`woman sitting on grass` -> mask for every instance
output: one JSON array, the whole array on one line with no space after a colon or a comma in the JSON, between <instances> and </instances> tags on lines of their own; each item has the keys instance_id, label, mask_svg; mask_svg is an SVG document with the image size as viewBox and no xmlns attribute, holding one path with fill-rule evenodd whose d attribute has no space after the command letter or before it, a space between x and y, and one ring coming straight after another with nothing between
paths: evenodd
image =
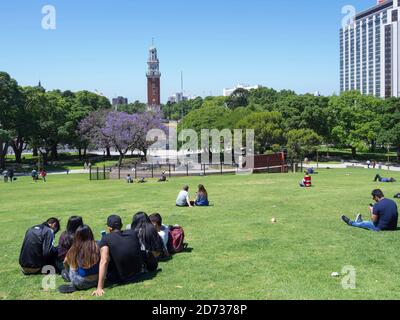
<instances>
[{"instance_id":1,"label":"woman sitting on grass","mask_svg":"<svg viewBox=\"0 0 400 320\"><path fill-rule=\"evenodd\" d=\"M68 252L72 246L76 230L80 227L83 226L83 221L82 217L74 216L73 216L69 218L67 225L66 231L63 232L60 236L58 248L58 259L59 259L61 263L63 263Z\"/></svg>"},{"instance_id":2,"label":"woman sitting on grass","mask_svg":"<svg viewBox=\"0 0 400 320\"><path fill-rule=\"evenodd\" d=\"M131 225L131 229L137 231L143 254L143 256L146 266L147 271L153 272L153 271L157 270L158 265L157 258L161 255L163 251L163 247L162 240L147 214L143 212L138 212L134 217Z\"/></svg>"},{"instance_id":3,"label":"woman sitting on grass","mask_svg":"<svg viewBox=\"0 0 400 320\"><path fill-rule=\"evenodd\" d=\"M89 226L83 225L77 229L72 247L67 254L64 263L66 268L69 268L69 274L71 285L67 286L60 286L60 292L65 293L70 293L79 290L85 290L96 287L98 282L98 278L100 257L100 250L97 243L94 239L93 233Z\"/></svg>"},{"instance_id":4,"label":"woman sitting on grass","mask_svg":"<svg viewBox=\"0 0 400 320\"><path fill-rule=\"evenodd\" d=\"M209 206L208 194L204 186L205 185L200 184L198 187L198 191L196 194L195 206Z\"/></svg>"}]
</instances>

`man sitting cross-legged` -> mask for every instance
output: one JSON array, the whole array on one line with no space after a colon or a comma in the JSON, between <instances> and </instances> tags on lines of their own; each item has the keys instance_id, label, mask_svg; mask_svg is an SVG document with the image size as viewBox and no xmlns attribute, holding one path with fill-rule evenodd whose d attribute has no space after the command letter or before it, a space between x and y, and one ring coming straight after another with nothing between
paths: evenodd
<instances>
[{"instance_id":1,"label":"man sitting cross-legged","mask_svg":"<svg viewBox=\"0 0 400 320\"><path fill-rule=\"evenodd\" d=\"M105 280L114 284L123 284L133 282L142 274L144 262L142 258L141 249L137 231L132 230L122 231L122 222L120 216L113 215L108 218L107 223L109 234L105 235L100 242L100 252L101 258L100 262L98 283L97 290L91 295L98 296L104 296L104 290Z\"/></svg>"},{"instance_id":2,"label":"man sitting cross-legged","mask_svg":"<svg viewBox=\"0 0 400 320\"><path fill-rule=\"evenodd\" d=\"M371 221L363 221L362 216L359 214L354 222L347 217L343 215L342 218L343 221L350 226L355 227L366 229L374 231L393 231L397 229L398 219L398 211L397 204L392 200L386 199L382 191L378 189L372 192L372 196L376 204L370 206L371 216Z\"/></svg>"}]
</instances>

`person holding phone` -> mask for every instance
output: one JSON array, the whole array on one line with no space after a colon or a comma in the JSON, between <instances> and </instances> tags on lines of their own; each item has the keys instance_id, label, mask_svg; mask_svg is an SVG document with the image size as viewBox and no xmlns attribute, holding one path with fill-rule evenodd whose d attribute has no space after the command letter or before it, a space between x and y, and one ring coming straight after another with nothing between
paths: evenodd
<instances>
[{"instance_id":1,"label":"person holding phone","mask_svg":"<svg viewBox=\"0 0 400 320\"><path fill-rule=\"evenodd\" d=\"M360 213L357 217L355 221L352 221L347 217L343 215L341 217L344 222L350 226L375 231L393 231L397 230L398 220L398 211L397 204L392 200L386 199L383 193L380 189L377 189L372 191L372 197L375 202L374 206L371 202L370 206L371 220L369 221L364 221Z\"/></svg>"}]
</instances>

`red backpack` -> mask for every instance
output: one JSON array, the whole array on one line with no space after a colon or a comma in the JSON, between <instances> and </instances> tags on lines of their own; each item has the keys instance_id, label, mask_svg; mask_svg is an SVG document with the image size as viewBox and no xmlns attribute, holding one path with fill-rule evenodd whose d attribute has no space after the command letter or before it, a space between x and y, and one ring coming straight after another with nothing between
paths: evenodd
<instances>
[{"instance_id":1,"label":"red backpack","mask_svg":"<svg viewBox=\"0 0 400 320\"><path fill-rule=\"evenodd\" d=\"M185 236L184 231L182 227L177 225L175 226L170 226L169 229L169 236L167 248L170 254L180 253L181 252L187 248L188 244L184 242L184 238Z\"/></svg>"}]
</instances>

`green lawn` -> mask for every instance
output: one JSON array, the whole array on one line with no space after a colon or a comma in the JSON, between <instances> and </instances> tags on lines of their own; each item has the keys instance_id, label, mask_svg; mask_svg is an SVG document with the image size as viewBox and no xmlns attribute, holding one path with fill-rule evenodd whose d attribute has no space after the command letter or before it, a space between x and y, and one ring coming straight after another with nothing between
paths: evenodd
<instances>
[{"instance_id":1,"label":"green lawn","mask_svg":"<svg viewBox=\"0 0 400 320\"><path fill-rule=\"evenodd\" d=\"M379 184L371 182L376 171L353 169L349 170L320 170L320 174L314 177L315 188L307 190L297 187L302 174L196 177L175 179L165 184L154 183L129 185L121 181L89 182L87 175L49 176L48 183L34 183L28 178L19 179L13 184L0 183L0 223L2 227L0 242L0 299L95 299L90 296L91 291L64 296L54 291L42 291L41 286L42 276L25 277L19 272L18 257L25 230L51 216L60 216L64 228L69 215L82 215L86 223L92 226L97 236L104 229L107 216L115 212L122 216L125 224L129 223L134 213L140 210L150 213L160 212L168 224L182 224L192 251L175 256L171 261L160 264L161 272L151 280L107 290L104 299L312 299L400 299L400 272L400 232L375 233L348 227L338 219L342 212L353 216L359 212L366 213L371 200L370 191L379 186L391 197L400 190L399 184ZM198 183L204 183L208 189L213 206L208 208L180 209L173 206L177 193L184 184L189 184L194 189ZM343 290L340 278L331 278L331 272L340 272L345 265L355 266L357 273L357 289ZM277 217L277 225L270 222L272 217ZM64 282L58 277L57 286ZM391 174L399 180L400 174Z\"/></svg>"}]
</instances>

